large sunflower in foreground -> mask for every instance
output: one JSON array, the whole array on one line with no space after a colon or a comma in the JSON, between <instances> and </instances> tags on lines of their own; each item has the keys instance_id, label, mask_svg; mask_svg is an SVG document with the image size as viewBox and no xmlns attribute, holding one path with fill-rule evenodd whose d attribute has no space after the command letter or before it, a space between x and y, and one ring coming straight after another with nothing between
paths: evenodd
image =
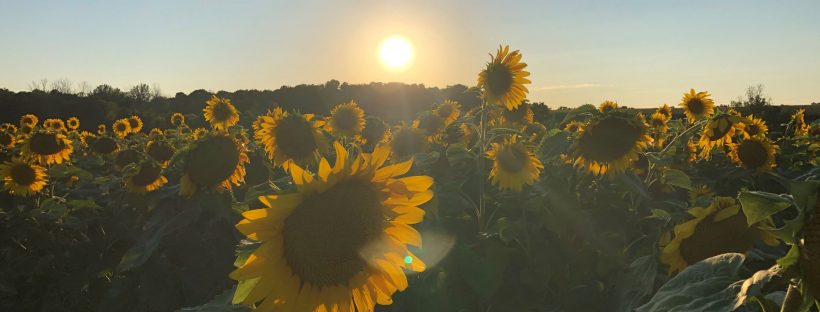
<instances>
[{"instance_id":1,"label":"large sunflower in foreground","mask_svg":"<svg viewBox=\"0 0 820 312\"><path fill-rule=\"evenodd\" d=\"M691 88L689 93L685 93L680 104L690 124L705 117L711 116L715 112L713 100L709 98L710 94L706 91L698 92Z\"/></svg>"},{"instance_id":2,"label":"large sunflower in foreground","mask_svg":"<svg viewBox=\"0 0 820 312\"><path fill-rule=\"evenodd\" d=\"M687 266L716 255L733 252L744 253L752 249L757 241L761 240L770 245L775 245L779 243L776 237L761 228L771 222L766 220L755 226L747 226L747 220L735 198L727 197L716 197L708 207L698 207L692 208L687 212L695 218L673 227L674 238L663 247L660 257L660 261L669 266L669 274L681 271Z\"/></svg>"},{"instance_id":3,"label":"large sunflower in foreground","mask_svg":"<svg viewBox=\"0 0 820 312\"><path fill-rule=\"evenodd\" d=\"M543 168L542 164L526 146L514 139L506 139L500 143L492 143L490 149L486 152L486 156L493 161L493 166L489 174L490 181L501 189L509 189L517 192L521 191L524 185L531 185L539 178L540 172Z\"/></svg>"},{"instance_id":4,"label":"large sunflower in foreground","mask_svg":"<svg viewBox=\"0 0 820 312\"><path fill-rule=\"evenodd\" d=\"M50 132L37 132L26 139L22 149L23 154L40 164L48 165L49 164L59 164L70 159L73 150L72 141L62 134Z\"/></svg>"},{"instance_id":5,"label":"large sunflower in foreground","mask_svg":"<svg viewBox=\"0 0 820 312\"><path fill-rule=\"evenodd\" d=\"M776 155L778 146L769 141L766 137L760 136L754 136L734 144L729 144L730 151L728 155L736 164L745 168L757 170L759 172L764 172L772 170L776 165Z\"/></svg>"},{"instance_id":6,"label":"large sunflower in foreground","mask_svg":"<svg viewBox=\"0 0 820 312\"><path fill-rule=\"evenodd\" d=\"M212 96L212 98L206 102L206 106L203 110L205 120L210 123L215 130L224 130L231 126L235 125L239 120L239 116L238 112L229 99Z\"/></svg>"},{"instance_id":7,"label":"large sunflower in foreground","mask_svg":"<svg viewBox=\"0 0 820 312\"><path fill-rule=\"evenodd\" d=\"M276 166L282 166L286 169L293 163L303 165L315 162L315 156L327 151L327 141L321 130L323 122L313 120L313 115L309 114L287 113L277 106L270 116L261 116L260 129L255 132L256 142L263 146L269 157Z\"/></svg>"},{"instance_id":8,"label":"large sunflower in foreground","mask_svg":"<svg viewBox=\"0 0 820 312\"><path fill-rule=\"evenodd\" d=\"M491 54L491 60L483 71L479 73L478 82L478 86L482 91L482 98L492 103L504 106L508 109L512 109L517 108L527 95L528 89L523 85L531 83L527 77L531 74L524 70L528 64L521 62L522 54L517 50L509 52L509 46L499 48L494 58Z\"/></svg>"},{"instance_id":9,"label":"large sunflower in foreground","mask_svg":"<svg viewBox=\"0 0 820 312\"><path fill-rule=\"evenodd\" d=\"M630 116L622 114L609 113L594 117L585 125L578 130L572 145L572 153L573 163L584 167L595 175L600 175L610 172L619 172L626 168L633 162L638 159L638 154L644 150L653 142L648 133L648 127L642 119L635 116Z\"/></svg>"},{"instance_id":10,"label":"large sunflower in foreground","mask_svg":"<svg viewBox=\"0 0 820 312\"><path fill-rule=\"evenodd\" d=\"M361 133L365 127L366 123L365 118L365 113L354 100L350 102L341 104L334 107L331 111L331 115L328 121L327 125L330 132L339 137L353 138Z\"/></svg>"},{"instance_id":11,"label":"large sunflower in foreground","mask_svg":"<svg viewBox=\"0 0 820 312\"><path fill-rule=\"evenodd\" d=\"M383 167L389 155L389 148L378 146L372 154L360 154L352 161L342 146L337 143L335 164L332 168L326 159L321 159L317 175L312 175L294 164L290 171L297 192L280 195L263 196L258 199L267 207L243 212L244 219L236 225L238 231L262 243L230 277L243 283L253 283L253 290L234 297L234 301L248 305L257 304L255 311L373 311L375 304L390 305L392 293L406 289L408 283L403 269L422 272L426 265L408 250L408 245L421 247L421 236L411 225L421 222L425 213L419 206L434 197L430 188L434 180L427 176L413 176L398 178L411 168L412 160Z\"/></svg>"},{"instance_id":12,"label":"large sunflower in foreground","mask_svg":"<svg viewBox=\"0 0 820 312\"><path fill-rule=\"evenodd\" d=\"M131 124L128 119L123 118L125 119L120 119L114 122L112 126L112 130L120 139L125 138L128 134L132 132L131 129Z\"/></svg>"},{"instance_id":13,"label":"large sunflower in foreground","mask_svg":"<svg viewBox=\"0 0 820 312\"><path fill-rule=\"evenodd\" d=\"M433 112L442 119L444 120L445 125L449 125L457 119L460 115L460 105L457 101L451 100L446 100L434 108Z\"/></svg>"},{"instance_id":14,"label":"large sunflower in foreground","mask_svg":"<svg viewBox=\"0 0 820 312\"><path fill-rule=\"evenodd\" d=\"M3 188L11 194L22 196L30 196L42 190L47 181L45 172L45 168L15 159L0 165L0 179L3 183Z\"/></svg>"},{"instance_id":15,"label":"large sunflower in foreground","mask_svg":"<svg viewBox=\"0 0 820 312\"><path fill-rule=\"evenodd\" d=\"M721 114L708 121L702 129L698 144L701 149L700 157L704 159L711 159L711 151L715 148L724 146L731 143L737 127L740 127L739 123L735 123L735 118L729 114Z\"/></svg>"},{"instance_id":16,"label":"large sunflower in foreground","mask_svg":"<svg viewBox=\"0 0 820 312\"><path fill-rule=\"evenodd\" d=\"M238 186L242 183L245 175L244 164L250 161L243 146L236 142L234 138L227 133L220 131L216 131L199 138L185 156L185 161L181 181L180 194L189 197L201 189L209 189L220 187L227 189L231 189L231 183Z\"/></svg>"},{"instance_id":17,"label":"large sunflower in foreground","mask_svg":"<svg viewBox=\"0 0 820 312\"><path fill-rule=\"evenodd\" d=\"M168 182L167 178L162 175L162 167L155 163L150 161L146 162L143 162L135 172L126 179L126 189L132 193L142 194L156 190L163 185Z\"/></svg>"}]
</instances>

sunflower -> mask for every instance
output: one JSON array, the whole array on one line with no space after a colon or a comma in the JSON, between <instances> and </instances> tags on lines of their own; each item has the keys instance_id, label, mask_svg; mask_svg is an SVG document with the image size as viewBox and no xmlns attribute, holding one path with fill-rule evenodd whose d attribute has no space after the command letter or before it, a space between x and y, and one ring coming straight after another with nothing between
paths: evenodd
<instances>
[{"instance_id":1,"label":"sunflower","mask_svg":"<svg viewBox=\"0 0 820 312\"><path fill-rule=\"evenodd\" d=\"M736 128L740 126L730 114L720 114L709 120L709 122L704 125L698 144L701 149L700 157L704 159L710 159L712 149L732 143L732 138L735 134Z\"/></svg>"},{"instance_id":2,"label":"sunflower","mask_svg":"<svg viewBox=\"0 0 820 312\"><path fill-rule=\"evenodd\" d=\"M638 154L647 148L652 140L648 133L648 127L642 119L636 116L609 113L594 117L585 125L578 130L571 148L575 166L581 165L594 174L601 175L610 172L619 172L626 168L633 162L638 159Z\"/></svg>"},{"instance_id":3,"label":"sunflower","mask_svg":"<svg viewBox=\"0 0 820 312\"><path fill-rule=\"evenodd\" d=\"M121 170L132 164L136 164L142 161L143 157L142 153L136 150L132 149L127 149L119 151L115 156L114 159L114 164Z\"/></svg>"},{"instance_id":4,"label":"sunflower","mask_svg":"<svg viewBox=\"0 0 820 312\"><path fill-rule=\"evenodd\" d=\"M598 110L603 113L611 111L616 109L619 107L617 103L617 102L607 100L599 104Z\"/></svg>"},{"instance_id":5,"label":"sunflower","mask_svg":"<svg viewBox=\"0 0 820 312\"><path fill-rule=\"evenodd\" d=\"M149 132L149 138L153 140L155 140L163 137L164 136L164 132L161 130L157 128L152 128Z\"/></svg>"},{"instance_id":6,"label":"sunflower","mask_svg":"<svg viewBox=\"0 0 820 312\"><path fill-rule=\"evenodd\" d=\"M131 125L129 121L129 119L118 119L112 126L112 130L120 139L125 138L130 132L131 134Z\"/></svg>"},{"instance_id":7,"label":"sunflower","mask_svg":"<svg viewBox=\"0 0 820 312\"><path fill-rule=\"evenodd\" d=\"M394 132L393 138L390 143L392 154L395 157L399 159L418 153L426 152L429 146L428 141L423 131L416 128L404 126L398 126Z\"/></svg>"},{"instance_id":8,"label":"sunflower","mask_svg":"<svg viewBox=\"0 0 820 312\"><path fill-rule=\"evenodd\" d=\"M265 117L275 117L277 113L277 109L274 109L274 112L269 109L268 109L265 115L257 116L255 120L253 121L251 126L252 126L253 131L255 132L261 129L261 124L265 121ZM281 111L281 109L278 110Z\"/></svg>"},{"instance_id":9,"label":"sunflower","mask_svg":"<svg viewBox=\"0 0 820 312\"><path fill-rule=\"evenodd\" d=\"M534 114L531 108L531 104L525 100L524 102L516 108L512 109L503 109L501 114L504 124L513 125L520 125L534 122Z\"/></svg>"},{"instance_id":10,"label":"sunflower","mask_svg":"<svg viewBox=\"0 0 820 312\"><path fill-rule=\"evenodd\" d=\"M255 138L258 144L263 145L268 155L276 166L283 166L286 170L293 162L302 165L314 162L316 156L327 150L327 141L321 130L323 122L313 120L313 115L306 115L284 112L280 107L274 109L273 116L262 116L263 120L260 124L260 129L255 132Z\"/></svg>"},{"instance_id":11,"label":"sunflower","mask_svg":"<svg viewBox=\"0 0 820 312\"><path fill-rule=\"evenodd\" d=\"M767 138L760 136L754 136L735 144L729 144L730 151L728 156L737 164L745 168L757 170L759 172L764 172L769 171L776 166L776 154L778 150L778 146L769 141Z\"/></svg>"},{"instance_id":12,"label":"sunflower","mask_svg":"<svg viewBox=\"0 0 820 312\"><path fill-rule=\"evenodd\" d=\"M433 110L434 114L438 116L444 120L445 125L449 125L457 119L460 115L460 105L457 101L451 100L446 100L440 104Z\"/></svg>"},{"instance_id":13,"label":"sunflower","mask_svg":"<svg viewBox=\"0 0 820 312\"><path fill-rule=\"evenodd\" d=\"M76 117L71 117L66 121L66 125L69 130L75 130L79 128L80 124L80 120Z\"/></svg>"},{"instance_id":14,"label":"sunflower","mask_svg":"<svg viewBox=\"0 0 820 312\"><path fill-rule=\"evenodd\" d=\"M765 122L762 118L758 118L752 115L749 115L743 119L741 124L742 128L742 134L744 138L748 138L760 135L765 137L768 133L768 128Z\"/></svg>"},{"instance_id":15,"label":"sunflower","mask_svg":"<svg viewBox=\"0 0 820 312\"><path fill-rule=\"evenodd\" d=\"M7 131L0 131L0 147L13 148L16 142L14 135L13 135Z\"/></svg>"},{"instance_id":16,"label":"sunflower","mask_svg":"<svg viewBox=\"0 0 820 312\"><path fill-rule=\"evenodd\" d=\"M207 135L208 131L207 129L201 127L199 128L194 129L193 133L193 137L195 140L204 136Z\"/></svg>"},{"instance_id":17,"label":"sunflower","mask_svg":"<svg viewBox=\"0 0 820 312\"><path fill-rule=\"evenodd\" d=\"M430 142L434 142L438 140L442 134L445 129L445 120L441 118L437 115L431 112L426 112L413 121L413 127L421 130Z\"/></svg>"},{"instance_id":18,"label":"sunflower","mask_svg":"<svg viewBox=\"0 0 820 312\"><path fill-rule=\"evenodd\" d=\"M649 121L650 126L656 133L661 134L665 134L669 128L667 122L668 120L666 116L659 112L654 112L650 117L650 123Z\"/></svg>"},{"instance_id":19,"label":"sunflower","mask_svg":"<svg viewBox=\"0 0 820 312\"><path fill-rule=\"evenodd\" d=\"M94 152L98 154L105 155L109 155L114 153L119 150L119 144L113 139L109 137L105 136L101 136L91 141L91 147Z\"/></svg>"},{"instance_id":20,"label":"sunflower","mask_svg":"<svg viewBox=\"0 0 820 312\"><path fill-rule=\"evenodd\" d=\"M143 122L139 116L133 115L131 117L127 118L127 122L129 123L131 133L138 133L142 130L143 124Z\"/></svg>"},{"instance_id":21,"label":"sunflower","mask_svg":"<svg viewBox=\"0 0 820 312\"><path fill-rule=\"evenodd\" d=\"M47 132L38 132L27 138L22 150L22 153L40 164L48 165L51 164L59 164L70 159L73 150L72 141L68 139L65 135L59 133Z\"/></svg>"},{"instance_id":22,"label":"sunflower","mask_svg":"<svg viewBox=\"0 0 820 312\"><path fill-rule=\"evenodd\" d=\"M230 189L232 183L237 186L242 183L245 175L244 163L249 162L245 149L228 134L222 131L216 131L199 138L186 155L181 181L180 194L189 198L200 189L208 189L218 187Z\"/></svg>"},{"instance_id":23,"label":"sunflower","mask_svg":"<svg viewBox=\"0 0 820 312\"><path fill-rule=\"evenodd\" d=\"M206 102L206 107L203 109L205 120L208 121L215 130L225 130L229 127L235 125L239 120L238 112L229 99L218 97L214 95L211 99Z\"/></svg>"},{"instance_id":24,"label":"sunflower","mask_svg":"<svg viewBox=\"0 0 820 312\"><path fill-rule=\"evenodd\" d=\"M532 144L536 144L540 142L547 131L546 127L542 124L538 122L530 122L523 128L522 132L525 137L528 138L527 141Z\"/></svg>"},{"instance_id":25,"label":"sunflower","mask_svg":"<svg viewBox=\"0 0 820 312\"><path fill-rule=\"evenodd\" d=\"M176 112L171 115L170 120L170 121L173 126L179 127L185 124L185 119L184 115L178 112Z\"/></svg>"},{"instance_id":26,"label":"sunflower","mask_svg":"<svg viewBox=\"0 0 820 312\"><path fill-rule=\"evenodd\" d=\"M62 131L66 129L64 121L60 119L46 119L43 124L43 125L46 129L47 130L54 132L58 132Z\"/></svg>"},{"instance_id":27,"label":"sunflower","mask_svg":"<svg viewBox=\"0 0 820 312\"><path fill-rule=\"evenodd\" d=\"M805 109L800 108L792 116L789 126L790 132L793 136L802 136L808 134L809 126L805 122Z\"/></svg>"},{"instance_id":28,"label":"sunflower","mask_svg":"<svg viewBox=\"0 0 820 312\"><path fill-rule=\"evenodd\" d=\"M408 250L408 245L421 247L421 235L411 225L422 221L425 211L417 207L434 197L430 188L434 180L427 176L397 177L406 173L412 165L412 160L383 167L390 150L382 146L376 148L373 154L360 154L350 162L343 147L336 142L336 163L332 168L326 159L321 159L318 173L314 176L297 166L292 166L291 174L296 188L296 193L265 196L258 198L266 207L245 212L236 227L251 239L261 241L260 245L230 277L243 283L254 283L253 291L234 297L234 301L248 305L259 303L254 311L373 311L376 304L385 305L392 303L391 295L397 291L403 291L408 285L403 269L419 272L425 270L425 264Z\"/></svg>"},{"instance_id":29,"label":"sunflower","mask_svg":"<svg viewBox=\"0 0 820 312\"><path fill-rule=\"evenodd\" d=\"M142 194L156 190L168 182L167 178L162 175L162 168L153 162L143 162L135 173L126 178L126 189L132 193Z\"/></svg>"},{"instance_id":30,"label":"sunflower","mask_svg":"<svg viewBox=\"0 0 820 312\"><path fill-rule=\"evenodd\" d=\"M106 125L104 124L99 124L98 126L97 133L100 135L105 135L107 131L106 129Z\"/></svg>"},{"instance_id":31,"label":"sunflower","mask_svg":"<svg viewBox=\"0 0 820 312\"><path fill-rule=\"evenodd\" d=\"M370 147L367 149L372 151L372 148L379 144L389 142L391 137L390 129L385 122L377 117L371 117L366 118L365 128L363 130L360 136L364 146Z\"/></svg>"},{"instance_id":32,"label":"sunflower","mask_svg":"<svg viewBox=\"0 0 820 312\"><path fill-rule=\"evenodd\" d=\"M479 73L478 82L478 86L482 91L482 98L492 103L496 103L510 109L517 108L525 98L529 90L523 85L531 83L527 78L530 73L524 70L527 65L521 62L522 56L518 50L509 51L509 46L499 47L495 57L491 56L491 61L486 65L486 69Z\"/></svg>"},{"instance_id":33,"label":"sunflower","mask_svg":"<svg viewBox=\"0 0 820 312\"><path fill-rule=\"evenodd\" d=\"M474 130L469 123L460 123L456 124L452 124L446 128L443 137L443 141L449 145L462 143L469 147L473 146L475 143L475 136Z\"/></svg>"},{"instance_id":34,"label":"sunflower","mask_svg":"<svg viewBox=\"0 0 820 312\"><path fill-rule=\"evenodd\" d=\"M656 111L656 113L659 113L663 115L667 121L671 120L672 116L672 108L665 103L663 105L659 107Z\"/></svg>"},{"instance_id":35,"label":"sunflower","mask_svg":"<svg viewBox=\"0 0 820 312\"><path fill-rule=\"evenodd\" d=\"M687 141L686 149L687 147L688 156L687 161L689 162L693 162L697 160L697 150L698 144L693 140L691 139Z\"/></svg>"},{"instance_id":36,"label":"sunflower","mask_svg":"<svg viewBox=\"0 0 820 312\"><path fill-rule=\"evenodd\" d=\"M96 137L95 135L87 131L82 131L78 133L78 137L80 141L84 146L88 146L90 140Z\"/></svg>"},{"instance_id":37,"label":"sunflower","mask_svg":"<svg viewBox=\"0 0 820 312\"><path fill-rule=\"evenodd\" d=\"M27 114L22 116L20 120L20 126L27 125L31 127L32 127L36 126L39 120L37 116L32 114Z\"/></svg>"},{"instance_id":38,"label":"sunflower","mask_svg":"<svg viewBox=\"0 0 820 312\"><path fill-rule=\"evenodd\" d=\"M674 238L663 247L660 257L660 261L669 266L669 274L683 270L686 266L716 255L733 252L744 253L751 249L758 240L763 240L766 244L775 245L779 243L776 237L761 228L769 224L769 220L763 221L757 226L747 226L747 220L735 198L727 197L716 197L707 208L699 207L692 208L687 212L695 218L673 227Z\"/></svg>"},{"instance_id":39,"label":"sunflower","mask_svg":"<svg viewBox=\"0 0 820 312\"><path fill-rule=\"evenodd\" d=\"M352 138L360 134L364 128L366 124L364 111L359 107L355 101L351 101L351 102L340 104L333 108L327 125L330 132L339 137L343 137Z\"/></svg>"},{"instance_id":40,"label":"sunflower","mask_svg":"<svg viewBox=\"0 0 820 312\"><path fill-rule=\"evenodd\" d=\"M580 121L576 121L574 120L569 122L564 126L563 130L565 131L574 133L577 132L584 127L584 123Z\"/></svg>"},{"instance_id":41,"label":"sunflower","mask_svg":"<svg viewBox=\"0 0 820 312\"><path fill-rule=\"evenodd\" d=\"M3 182L3 188L13 195L26 196L30 196L42 190L47 182L45 168L24 162L18 159L6 162L0 165L0 178Z\"/></svg>"},{"instance_id":42,"label":"sunflower","mask_svg":"<svg viewBox=\"0 0 820 312\"><path fill-rule=\"evenodd\" d=\"M695 93L695 89L691 89L689 93L684 93L681 104L679 104L683 109L689 123L693 123L698 120L713 115L715 110L713 100L709 98L710 94L705 91Z\"/></svg>"},{"instance_id":43,"label":"sunflower","mask_svg":"<svg viewBox=\"0 0 820 312\"><path fill-rule=\"evenodd\" d=\"M175 148L168 143L163 140L159 139L157 140L153 140L148 142L146 146L146 153L152 158L161 164L166 165L173 157L175 153Z\"/></svg>"},{"instance_id":44,"label":"sunflower","mask_svg":"<svg viewBox=\"0 0 820 312\"><path fill-rule=\"evenodd\" d=\"M33 126L25 125L21 125L21 126L18 131L18 134L22 136L27 136L33 133L34 132L34 128Z\"/></svg>"},{"instance_id":45,"label":"sunflower","mask_svg":"<svg viewBox=\"0 0 820 312\"><path fill-rule=\"evenodd\" d=\"M525 185L531 185L539 178L543 165L525 145L519 142L514 137L511 139L506 139L501 143L492 143L490 149L486 152L486 156L493 161L493 166L489 174L489 177L493 185L498 185L501 190L509 189L519 193Z\"/></svg>"}]
</instances>

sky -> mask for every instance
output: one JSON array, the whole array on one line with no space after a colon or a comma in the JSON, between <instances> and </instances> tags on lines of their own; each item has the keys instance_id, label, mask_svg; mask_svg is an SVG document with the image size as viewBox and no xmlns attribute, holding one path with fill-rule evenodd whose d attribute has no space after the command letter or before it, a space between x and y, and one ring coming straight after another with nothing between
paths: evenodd
<instances>
[{"instance_id":1,"label":"sky","mask_svg":"<svg viewBox=\"0 0 820 312\"><path fill-rule=\"evenodd\" d=\"M442 87L455 84L475 85L477 75L501 43L521 51L531 73L530 100L558 107L613 100L630 107L647 107L678 103L683 93L692 88L709 91L718 103L727 103L743 94L748 86L762 84L776 104L806 104L820 100L820 0L624 1L276 1L247 0L227 1L132 1L100 0L66 1L2 0L0 4L0 88L23 91L35 80L64 78L93 86L104 83L125 89L140 83L159 86L165 95L196 90L276 89L283 85L320 84L332 79L350 83L403 82ZM416 53L412 64L401 72L386 70L379 61L377 46L390 35L401 35L411 41Z\"/></svg>"}]
</instances>

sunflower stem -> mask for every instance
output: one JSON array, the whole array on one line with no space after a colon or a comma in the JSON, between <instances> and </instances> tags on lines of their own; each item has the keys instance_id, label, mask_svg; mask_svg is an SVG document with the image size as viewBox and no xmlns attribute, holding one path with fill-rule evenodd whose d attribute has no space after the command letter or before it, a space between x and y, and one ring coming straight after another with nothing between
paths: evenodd
<instances>
[{"instance_id":1,"label":"sunflower stem","mask_svg":"<svg viewBox=\"0 0 820 312\"><path fill-rule=\"evenodd\" d=\"M485 185L486 181L483 179L484 171L484 159L486 140L486 113L487 101L483 100L480 112L479 135L479 154L478 169L482 178L479 184L479 205L477 213L477 220L480 232L484 230L484 226L483 217L485 209Z\"/></svg>"}]
</instances>

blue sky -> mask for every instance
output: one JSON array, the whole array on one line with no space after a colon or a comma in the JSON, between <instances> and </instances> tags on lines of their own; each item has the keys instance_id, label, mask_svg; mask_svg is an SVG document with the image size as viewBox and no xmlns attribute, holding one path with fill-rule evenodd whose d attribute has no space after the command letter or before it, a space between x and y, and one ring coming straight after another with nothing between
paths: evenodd
<instances>
[{"instance_id":1,"label":"blue sky","mask_svg":"<svg viewBox=\"0 0 820 312\"><path fill-rule=\"evenodd\" d=\"M275 89L283 85L324 82L331 79L350 82L397 81L437 86L474 83L477 73L500 43L521 50L532 74L530 99L556 106L574 106L611 99L632 107L648 107L663 103L676 104L687 89L709 90L720 104L742 95L747 86L762 83L776 103L799 104L820 101L820 0L770 1L468 1L461 2L423 1L34 1L3 0L0 4L0 87L25 91L33 80L65 78L94 85L107 83L124 89L139 83L158 84L166 95L195 90ZM398 33L413 41L417 55L410 69L399 73L385 70L378 62L376 47L383 38Z\"/></svg>"}]
</instances>

